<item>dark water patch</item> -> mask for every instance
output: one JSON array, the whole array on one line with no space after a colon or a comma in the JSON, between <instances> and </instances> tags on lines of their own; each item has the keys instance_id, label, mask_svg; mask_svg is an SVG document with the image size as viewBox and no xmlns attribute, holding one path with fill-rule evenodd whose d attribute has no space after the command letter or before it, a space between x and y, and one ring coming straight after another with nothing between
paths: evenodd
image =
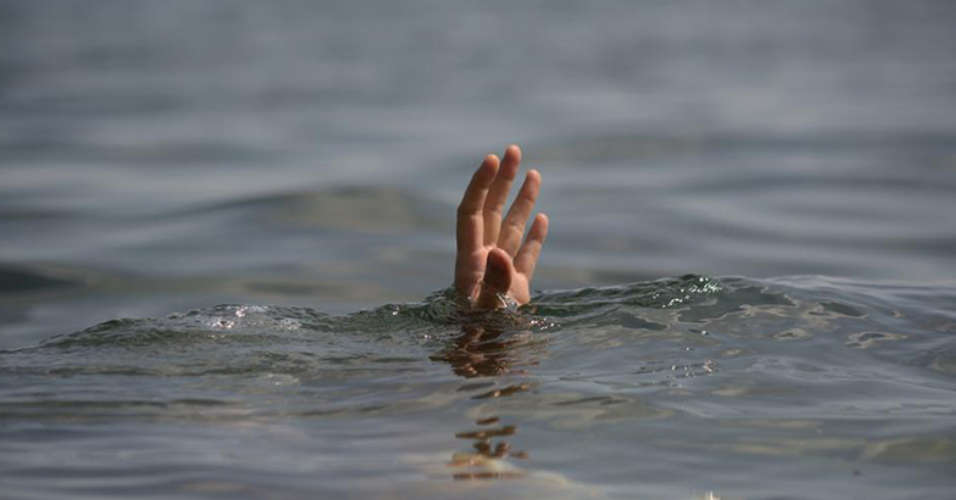
<instances>
[{"instance_id":1,"label":"dark water patch","mask_svg":"<svg viewBox=\"0 0 956 500\"><path fill-rule=\"evenodd\" d=\"M17 294L43 290L78 286L78 283L57 277L52 276L17 266L0 265L0 294Z\"/></svg>"},{"instance_id":2,"label":"dark water patch","mask_svg":"<svg viewBox=\"0 0 956 500\"><path fill-rule=\"evenodd\" d=\"M147 168L194 165L226 164L236 167L253 165L260 166L265 162L282 162L283 156L280 152L236 143L217 143L209 139L199 142L184 141L154 144L149 146L134 145L101 144L90 142L84 142L63 133L49 133L45 135L31 135L22 139L0 139L0 147L9 161L18 163L41 162L100 165L109 164ZM78 103L71 112L85 114L81 107L92 106L88 103ZM126 109L126 106L120 106L126 112L139 113L151 110ZM138 106L156 107L137 99L133 99ZM52 103L43 103L38 106L48 112ZM116 114L101 109L91 108L112 116ZM12 113L25 111L8 109Z\"/></svg>"},{"instance_id":3,"label":"dark water patch","mask_svg":"<svg viewBox=\"0 0 956 500\"><path fill-rule=\"evenodd\" d=\"M623 401L606 396L595 396L597 397L592 397L576 399L565 401L559 401L551 404L555 406L567 406L583 404L598 403L604 405L621 403Z\"/></svg>"},{"instance_id":4,"label":"dark water patch","mask_svg":"<svg viewBox=\"0 0 956 500\"><path fill-rule=\"evenodd\" d=\"M693 275L686 275L680 278L630 284L616 287L588 288L573 291L544 293L535 298L532 309L536 314L548 316L571 316L608 306L629 305L644 307L671 307L700 300L702 296L719 292L721 286L715 281L705 277Z\"/></svg>"},{"instance_id":5,"label":"dark water patch","mask_svg":"<svg viewBox=\"0 0 956 500\"><path fill-rule=\"evenodd\" d=\"M328 315L304 308L295 310L279 308L266 314L267 308L238 306L219 306L207 311L193 311L183 314L172 315L162 320L146 319L126 319L112 320L66 336L56 337L44 342L43 347L52 348L93 347L99 346L136 348L161 344L178 345L208 342L241 344L245 343L262 344L270 342L274 334L278 331L290 336L300 329L322 332L329 329ZM278 314L289 313L273 322L271 314Z\"/></svg>"},{"instance_id":6,"label":"dark water patch","mask_svg":"<svg viewBox=\"0 0 956 500\"><path fill-rule=\"evenodd\" d=\"M863 316L863 313L859 311L852 306L835 302L821 302L821 305L824 310L838 314L853 317L859 317Z\"/></svg>"},{"instance_id":7,"label":"dark water patch","mask_svg":"<svg viewBox=\"0 0 956 500\"><path fill-rule=\"evenodd\" d=\"M880 332L870 332L861 332L849 335L846 344L848 347L864 349L870 348L875 346L879 343L891 341L897 341L906 339L906 335Z\"/></svg>"},{"instance_id":8,"label":"dark water patch","mask_svg":"<svg viewBox=\"0 0 956 500\"><path fill-rule=\"evenodd\" d=\"M49 209L33 208L14 208L6 209L0 208L0 221L33 222L60 221L68 221L76 217L67 211L61 211ZM16 193L9 193L9 198L6 192L5 197L8 201L12 198L17 198ZM31 196L21 193L21 198L25 199Z\"/></svg>"},{"instance_id":9,"label":"dark water patch","mask_svg":"<svg viewBox=\"0 0 956 500\"><path fill-rule=\"evenodd\" d=\"M635 315L619 311L613 314L607 315L608 323L615 324L628 328L654 330L662 330L666 328L666 325L643 319Z\"/></svg>"},{"instance_id":10,"label":"dark water patch","mask_svg":"<svg viewBox=\"0 0 956 500\"><path fill-rule=\"evenodd\" d=\"M716 319L733 312L739 311L746 307L773 306L793 306L792 302L781 293L775 293L764 288L755 286L738 286L730 280L724 282L723 293L716 296L714 300L681 313L681 320L689 322L697 322L712 319Z\"/></svg>"}]
</instances>

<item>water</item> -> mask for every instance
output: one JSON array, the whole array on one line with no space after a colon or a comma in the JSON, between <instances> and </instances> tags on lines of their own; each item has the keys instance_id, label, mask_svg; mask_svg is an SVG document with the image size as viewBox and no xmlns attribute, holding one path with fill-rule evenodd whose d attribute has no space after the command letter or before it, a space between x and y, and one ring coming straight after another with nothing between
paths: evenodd
<instances>
[{"instance_id":1,"label":"water","mask_svg":"<svg viewBox=\"0 0 956 500\"><path fill-rule=\"evenodd\" d=\"M736 498L950 498L956 454L956 272L956 9L942 1L485 3L447 2L258 3L128 2L0 2L0 496L13 498L142 497L383 497ZM478 318L458 317L440 291L451 280L454 205L479 157L510 142L522 144L526 163L544 174L539 208L551 216L552 230L535 278L537 295L530 308Z\"/></svg>"},{"instance_id":2,"label":"water","mask_svg":"<svg viewBox=\"0 0 956 500\"><path fill-rule=\"evenodd\" d=\"M6 493L38 496L192 494L295 497L464 496L543 494L569 498L686 497L713 492L730 497L943 497L951 492L955 442L956 288L878 285L823 278L758 280L688 276L682 278L542 294L526 309L477 317L459 317L447 294L437 294L422 304L391 305L338 317L299 307L225 305L156 319L114 320L34 346L0 353ZM483 480L503 481L500 485L457 484Z\"/></svg>"}]
</instances>

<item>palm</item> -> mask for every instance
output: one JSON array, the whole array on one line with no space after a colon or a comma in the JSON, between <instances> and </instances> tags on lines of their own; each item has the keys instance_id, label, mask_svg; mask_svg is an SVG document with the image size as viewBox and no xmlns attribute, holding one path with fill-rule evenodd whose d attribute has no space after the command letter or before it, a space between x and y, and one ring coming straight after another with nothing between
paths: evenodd
<instances>
[{"instance_id":1,"label":"palm","mask_svg":"<svg viewBox=\"0 0 956 500\"><path fill-rule=\"evenodd\" d=\"M487 156L474 174L458 208L457 229L457 251L455 275L455 289L479 310L498 307L498 294L508 294L521 305L530 301L530 281L548 229L548 218L543 214L537 214L527 237L523 242L525 225L533 209L540 187L540 174L534 170L529 171L523 184L507 215L502 216L504 205L520 164L521 152L517 146L511 145L501 161L494 155Z\"/></svg>"}]
</instances>

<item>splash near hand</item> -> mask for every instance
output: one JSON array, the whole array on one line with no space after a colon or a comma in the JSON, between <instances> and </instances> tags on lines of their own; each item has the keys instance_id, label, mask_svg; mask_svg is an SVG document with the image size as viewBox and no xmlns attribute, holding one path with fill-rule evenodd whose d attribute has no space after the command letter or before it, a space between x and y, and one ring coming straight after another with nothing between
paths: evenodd
<instances>
[{"instance_id":1,"label":"splash near hand","mask_svg":"<svg viewBox=\"0 0 956 500\"><path fill-rule=\"evenodd\" d=\"M461 297L467 300L472 308L481 310L502 307L502 296L512 299L520 305L530 301L530 282L548 230L548 217L541 212L536 216L526 238L523 233L539 192L541 181L540 173L533 169L528 172L518 194L503 219L503 209L521 161L521 152L518 146L510 145L501 160L495 155L488 155L475 172L465 192L457 211L457 250L454 287Z\"/></svg>"}]
</instances>

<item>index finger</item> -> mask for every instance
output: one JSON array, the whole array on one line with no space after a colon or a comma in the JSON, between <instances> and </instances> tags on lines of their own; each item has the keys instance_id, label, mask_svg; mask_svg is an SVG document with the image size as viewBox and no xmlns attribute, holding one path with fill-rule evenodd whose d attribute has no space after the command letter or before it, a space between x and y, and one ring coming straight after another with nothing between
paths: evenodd
<instances>
[{"instance_id":1,"label":"index finger","mask_svg":"<svg viewBox=\"0 0 956 500\"><path fill-rule=\"evenodd\" d=\"M474 174L468 186L458 207L457 216L457 245L459 254L464 251L469 252L479 249L483 243L483 219L482 210L489 188L497 173L499 166L498 157L492 154L486 157Z\"/></svg>"}]
</instances>

